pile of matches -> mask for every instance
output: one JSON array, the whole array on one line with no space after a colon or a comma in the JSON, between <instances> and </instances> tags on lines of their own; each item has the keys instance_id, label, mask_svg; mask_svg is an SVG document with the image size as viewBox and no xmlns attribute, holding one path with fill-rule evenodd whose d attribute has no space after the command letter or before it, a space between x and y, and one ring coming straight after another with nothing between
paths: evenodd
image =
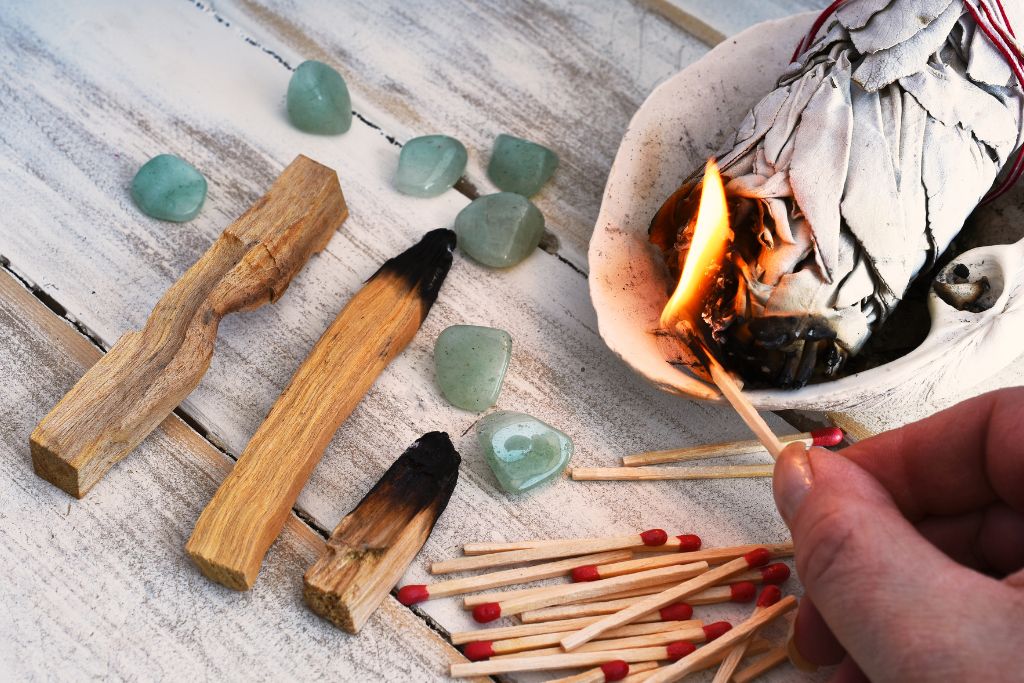
<instances>
[{"instance_id":1,"label":"pile of matches","mask_svg":"<svg viewBox=\"0 0 1024 683\"><path fill-rule=\"evenodd\" d=\"M793 555L792 542L703 549L701 539L692 533L671 537L663 529L652 529L636 535L581 539L465 544L463 557L432 563L433 575L484 569L486 573L428 584L406 585L399 590L398 598L405 606L453 595L467 595L462 601L478 623L490 623L504 617L517 617L520 624L453 633L452 639L472 662L451 665L452 677L486 676L529 671L585 670L558 682L644 681L651 683L679 680L689 673L720 666L714 682L749 681L786 659L786 645L775 646L755 635L759 628L793 609L797 599L783 596L778 586L790 576L789 565L771 560ZM736 626L724 621L709 623L693 619L693 606L756 600L756 606L749 618ZM556 584L487 593L491 589L556 578L569 579ZM768 653L742 670L738 670L744 656Z\"/></svg>"}]
</instances>

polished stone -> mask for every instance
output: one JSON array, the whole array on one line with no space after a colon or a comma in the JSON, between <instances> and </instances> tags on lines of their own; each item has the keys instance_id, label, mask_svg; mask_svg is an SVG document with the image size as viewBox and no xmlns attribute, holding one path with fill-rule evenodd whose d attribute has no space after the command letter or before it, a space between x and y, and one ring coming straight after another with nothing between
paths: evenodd
<instances>
[{"instance_id":1,"label":"polished stone","mask_svg":"<svg viewBox=\"0 0 1024 683\"><path fill-rule=\"evenodd\" d=\"M459 247L468 255L479 262L492 267L503 268L516 265L532 253L539 243L544 229L544 219L539 209L523 196L514 193L502 192L477 198L462 210L455 219L454 229L457 234Z\"/></svg>"},{"instance_id":2,"label":"polished stone","mask_svg":"<svg viewBox=\"0 0 1024 683\"><path fill-rule=\"evenodd\" d=\"M441 194L452 187L464 173L468 157L466 149L457 139L443 135L431 135L414 138L405 143L401 150L395 180L395 187L404 194L420 197L433 197Z\"/></svg>"},{"instance_id":3,"label":"polished stone","mask_svg":"<svg viewBox=\"0 0 1024 683\"><path fill-rule=\"evenodd\" d=\"M290 120L295 127L306 132L329 135L342 134L350 129L352 118L351 100L345 81L335 69L324 63L310 60L302 63L295 70L290 80L287 92L287 109Z\"/></svg>"},{"instance_id":4,"label":"polished stone","mask_svg":"<svg viewBox=\"0 0 1024 683\"><path fill-rule=\"evenodd\" d=\"M485 459L495 475L502 489L512 494L529 490L559 475L566 468L573 453L573 442L566 434L527 414L509 411L499 411L486 416L477 423L477 440L484 452Z\"/></svg>"},{"instance_id":5,"label":"polished stone","mask_svg":"<svg viewBox=\"0 0 1024 683\"><path fill-rule=\"evenodd\" d=\"M487 170L489 177L499 189L529 197L535 194L552 176L558 165L558 157L553 151L539 144L504 134L497 137Z\"/></svg>"},{"instance_id":6,"label":"polished stone","mask_svg":"<svg viewBox=\"0 0 1024 683\"><path fill-rule=\"evenodd\" d=\"M150 159L138 170L131 184L131 196L139 208L148 215L163 220L178 222L188 221L195 217L201 209L207 194L207 182L202 173L186 161L172 154L161 154Z\"/></svg>"},{"instance_id":7,"label":"polished stone","mask_svg":"<svg viewBox=\"0 0 1024 683\"><path fill-rule=\"evenodd\" d=\"M511 358L512 338L507 331L488 327L465 325L457 325L446 328L438 337L434 349L436 378L444 397L454 406L476 412L485 410L496 403Z\"/></svg>"}]
</instances>

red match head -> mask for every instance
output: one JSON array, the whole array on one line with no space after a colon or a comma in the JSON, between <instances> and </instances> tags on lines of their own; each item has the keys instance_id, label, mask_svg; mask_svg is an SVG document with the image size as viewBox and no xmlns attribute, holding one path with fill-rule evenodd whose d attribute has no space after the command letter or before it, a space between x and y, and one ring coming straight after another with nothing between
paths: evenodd
<instances>
[{"instance_id":1,"label":"red match head","mask_svg":"<svg viewBox=\"0 0 1024 683\"><path fill-rule=\"evenodd\" d=\"M675 661L684 657L690 654L696 650L696 646L692 643L688 641L678 641L670 644L666 647L668 659Z\"/></svg>"},{"instance_id":2,"label":"red match head","mask_svg":"<svg viewBox=\"0 0 1024 683\"><path fill-rule=\"evenodd\" d=\"M784 563L773 563L765 567L761 568L760 572L762 576L763 583L768 584L780 584L786 581L789 577L791 573L789 566Z\"/></svg>"},{"instance_id":3,"label":"red match head","mask_svg":"<svg viewBox=\"0 0 1024 683\"><path fill-rule=\"evenodd\" d=\"M706 640L709 642L714 640L733 628L730 622L724 621L717 621L703 627Z\"/></svg>"},{"instance_id":4,"label":"red match head","mask_svg":"<svg viewBox=\"0 0 1024 683\"><path fill-rule=\"evenodd\" d=\"M677 536L679 543L679 552L691 552L699 550L702 544L702 540L699 536L692 534L685 534Z\"/></svg>"},{"instance_id":5,"label":"red match head","mask_svg":"<svg viewBox=\"0 0 1024 683\"><path fill-rule=\"evenodd\" d=\"M595 565L586 565L584 566L577 567L572 570L572 580L575 582L586 582L598 580L601 578L599 574L598 569Z\"/></svg>"},{"instance_id":6,"label":"red match head","mask_svg":"<svg viewBox=\"0 0 1024 683\"><path fill-rule=\"evenodd\" d=\"M759 567L767 564L771 557L770 552L764 548L758 548L747 553L743 556L749 567Z\"/></svg>"},{"instance_id":7,"label":"red match head","mask_svg":"<svg viewBox=\"0 0 1024 683\"><path fill-rule=\"evenodd\" d=\"M398 599L400 603L406 606L413 605L428 600L430 596L427 586L420 584L415 584L402 587L398 592Z\"/></svg>"},{"instance_id":8,"label":"red match head","mask_svg":"<svg viewBox=\"0 0 1024 683\"><path fill-rule=\"evenodd\" d=\"M667 541L668 537L667 532L662 529L651 529L641 533L640 536L645 546L657 546L664 545Z\"/></svg>"},{"instance_id":9,"label":"red match head","mask_svg":"<svg viewBox=\"0 0 1024 683\"><path fill-rule=\"evenodd\" d=\"M838 445L844 439L844 434L841 428L835 427L822 428L811 432L813 446L822 447L830 447Z\"/></svg>"},{"instance_id":10,"label":"red match head","mask_svg":"<svg viewBox=\"0 0 1024 683\"><path fill-rule=\"evenodd\" d=\"M625 678L629 672L629 665L624 661L618 659L613 661L604 663L600 667L604 675L604 680L607 682L619 681Z\"/></svg>"},{"instance_id":11,"label":"red match head","mask_svg":"<svg viewBox=\"0 0 1024 683\"><path fill-rule=\"evenodd\" d=\"M659 614L662 621L685 621L691 619L693 612L693 607L684 602L678 602L660 609Z\"/></svg>"},{"instance_id":12,"label":"red match head","mask_svg":"<svg viewBox=\"0 0 1024 683\"><path fill-rule=\"evenodd\" d=\"M479 605L474 608L472 613L474 620L480 623L488 623L501 617L501 608L498 602L491 602Z\"/></svg>"},{"instance_id":13,"label":"red match head","mask_svg":"<svg viewBox=\"0 0 1024 683\"><path fill-rule=\"evenodd\" d=\"M492 643L492 641L477 641L466 644L463 650L464 655L471 661L479 661L488 659L495 654Z\"/></svg>"},{"instance_id":14,"label":"red match head","mask_svg":"<svg viewBox=\"0 0 1024 683\"><path fill-rule=\"evenodd\" d=\"M775 585L767 585L762 590L758 598L756 605L759 608L766 608L771 606L778 602L782 596L781 590Z\"/></svg>"},{"instance_id":15,"label":"red match head","mask_svg":"<svg viewBox=\"0 0 1024 683\"><path fill-rule=\"evenodd\" d=\"M733 602L737 602L742 603L751 601L754 597L756 593L756 588L753 582L745 581L731 585L730 590L731 594L730 599Z\"/></svg>"}]
</instances>

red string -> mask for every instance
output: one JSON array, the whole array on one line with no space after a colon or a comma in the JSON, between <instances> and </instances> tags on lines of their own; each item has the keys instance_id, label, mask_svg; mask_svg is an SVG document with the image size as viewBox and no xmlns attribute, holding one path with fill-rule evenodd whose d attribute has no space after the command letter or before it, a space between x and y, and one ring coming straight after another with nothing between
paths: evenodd
<instances>
[{"instance_id":1,"label":"red string","mask_svg":"<svg viewBox=\"0 0 1024 683\"><path fill-rule=\"evenodd\" d=\"M810 47L813 42L814 38L825 22L846 0L834 0L819 16L812 25L810 33L797 44L796 49L791 58L791 63L795 61L803 51Z\"/></svg>"}]
</instances>

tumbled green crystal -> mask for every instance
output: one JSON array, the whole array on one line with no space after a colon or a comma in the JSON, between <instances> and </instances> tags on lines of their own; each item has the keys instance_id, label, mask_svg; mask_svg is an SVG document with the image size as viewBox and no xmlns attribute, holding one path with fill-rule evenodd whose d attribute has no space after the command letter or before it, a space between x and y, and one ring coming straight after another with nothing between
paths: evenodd
<instances>
[{"instance_id":1,"label":"tumbled green crystal","mask_svg":"<svg viewBox=\"0 0 1024 683\"><path fill-rule=\"evenodd\" d=\"M499 411L486 416L477 423L477 439L484 452L485 458L503 490L512 493L523 492L539 485L555 477L565 469L573 453L573 442L566 434L527 414L509 411Z\"/></svg>"},{"instance_id":2,"label":"tumbled green crystal","mask_svg":"<svg viewBox=\"0 0 1024 683\"><path fill-rule=\"evenodd\" d=\"M445 398L456 407L479 412L495 404L500 391L511 357L512 338L506 331L489 327L465 325L456 325L447 328L439 335L435 344L434 355L437 381Z\"/></svg>"},{"instance_id":3,"label":"tumbled green crystal","mask_svg":"<svg viewBox=\"0 0 1024 683\"><path fill-rule=\"evenodd\" d=\"M553 151L539 144L504 134L497 137L488 167L488 176L499 189L529 197L535 194L552 176L558 165L558 157Z\"/></svg>"},{"instance_id":4,"label":"tumbled green crystal","mask_svg":"<svg viewBox=\"0 0 1024 683\"><path fill-rule=\"evenodd\" d=\"M290 120L294 126L306 132L331 135L344 133L349 130L352 119L351 101L347 87L343 78L335 69L321 62L310 60L302 63L295 70L290 80L287 93L287 109Z\"/></svg>"},{"instance_id":5,"label":"tumbled green crystal","mask_svg":"<svg viewBox=\"0 0 1024 683\"><path fill-rule=\"evenodd\" d=\"M457 215L454 226L459 246L467 255L488 266L503 268L516 265L532 253L539 243L544 229L544 219L541 213L529 200L518 194L503 192L476 198Z\"/></svg>"},{"instance_id":6,"label":"tumbled green crystal","mask_svg":"<svg viewBox=\"0 0 1024 683\"><path fill-rule=\"evenodd\" d=\"M203 205L207 192L207 182L202 173L186 161L172 154L161 154L150 159L136 173L131 186L131 196L140 209L146 214L159 219L178 222L188 221L195 217Z\"/></svg>"},{"instance_id":7,"label":"tumbled green crystal","mask_svg":"<svg viewBox=\"0 0 1024 683\"><path fill-rule=\"evenodd\" d=\"M420 197L433 197L441 194L452 187L464 172L468 158L466 149L457 139L443 135L431 135L411 139L402 147L395 179L395 186L401 192L408 195Z\"/></svg>"}]
</instances>

